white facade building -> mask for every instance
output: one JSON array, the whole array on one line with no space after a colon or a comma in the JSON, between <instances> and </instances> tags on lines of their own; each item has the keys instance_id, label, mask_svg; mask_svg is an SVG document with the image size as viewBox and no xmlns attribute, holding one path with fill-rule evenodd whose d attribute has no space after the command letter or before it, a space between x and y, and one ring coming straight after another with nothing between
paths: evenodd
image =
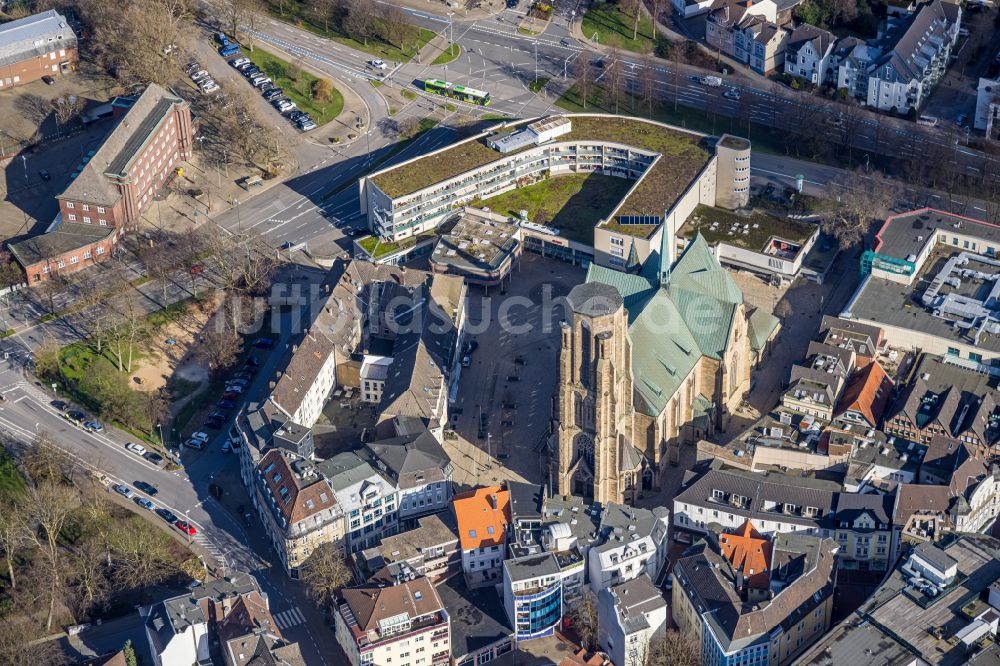
<instances>
[{"instance_id":1,"label":"white facade building","mask_svg":"<svg viewBox=\"0 0 1000 666\"><path fill-rule=\"evenodd\" d=\"M649 510L613 503L609 503L602 516L599 532L598 542L591 546L588 555L589 584L594 592L631 580L645 573L651 579L656 577L667 558L669 511L662 507Z\"/></svg>"},{"instance_id":2,"label":"white facade building","mask_svg":"<svg viewBox=\"0 0 1000 666\"><path fill-rule=\"evenodd\" d=\"M598 596L598 642L600 649L609 655L616 666L645 666L650 644L666 631L666 601L647 575L642 575L635 579L601 591Z\"/></svg>"}]
</instances>

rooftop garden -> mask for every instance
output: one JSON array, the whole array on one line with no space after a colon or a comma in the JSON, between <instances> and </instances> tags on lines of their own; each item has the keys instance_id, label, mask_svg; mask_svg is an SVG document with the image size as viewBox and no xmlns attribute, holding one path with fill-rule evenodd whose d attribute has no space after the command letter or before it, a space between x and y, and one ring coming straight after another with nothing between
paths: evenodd
<instances>
[{"instance_id":1,"label":"rooftop garden","mask_svg":"<svg viewBox=\"0 0 1000 666\"><path fill-rule=\"evenodd\" d=\"M574 141L589 140L621 143L660 153L662 157L651 171L647 172L637 188L622 204L618 215L656 215L671 207L709 160L712 155L702 141L703 137L669 129L637 118L621 117L575 117L571 118L573 127L570 133L561 137L559 141ZM473 140L395 168L373 177L373 182L389 196L398 197L427 187L446 179L503 158L502 154L490 148L480 140Z\"/></svg>"},{"instance_id":2,"label":"rooftop garden","mask_svg":"<svg viewBox=\"0 0 1000 666\"><path fill-rule=\"evenodd\" d=\"M699 205L685 223L678 231L678 235L685 238L693 237L697 231L711 244L724 242L730 245L755 251L762 251L771 237L775 237L800 245L804 244L817 229L817 225L788 218L778 217L755 211L749 215L740 215L723 209ZM733 230L733 224L748 225L747 234ZM713 223L717 224L713 230Z\"/></svg>"},{"instance_id":3,"label":"rooftop garden","mask_svg":"<svg viewBox=\"0 0 1000 666\"><path fill-rule=\"evenodd\" d=\"M422 241L434 238L438 235L434 233L425 233L393 241L385 241L376 236L366 236L356 241L361 248L374 260L393 254L400 251L407 250L415 246Z\"/></svg>"},{"instance_id":4,"label":"rooftop garden","mask_svg":"<svg viewBox=\"0 0 1000 666\"><path fill-rule=\"evenodd\" d=\"M488 199L475 201L468 205L475 207L486 206L497 213L518 217L521 210L528 210L528 219L533 222L559 229L562 237L590 245L594 243L593 228L600 220L608 216L634 182L623 178L596 174L572 174L549 178L537 183L512 190Z\"/></svg>"}]
</instances>

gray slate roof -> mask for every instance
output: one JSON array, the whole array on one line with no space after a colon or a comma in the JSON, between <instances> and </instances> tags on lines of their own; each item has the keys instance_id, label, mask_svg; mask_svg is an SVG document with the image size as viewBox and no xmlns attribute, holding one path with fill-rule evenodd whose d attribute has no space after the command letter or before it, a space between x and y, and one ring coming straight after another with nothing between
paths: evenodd
<instances>
[{"instance_id":1,"label":"gray slate roof","mask_svg":"<svg viewBox=\"0 0 1000 666\"><path fill-rule=\"evenodd\" d=\"M68 49L77 47L77 38L64 16L51 9L44 12L6 23L0 24L0 67L12 64L48 53L55 49Z\"/></svg>"},{"instance_id":2,"label":"gray slate roof","mask_svg":"<svg viewBox=\"0 0 1000 666\"><path fill-rule=\"evenodd\" d=\"M8 248L21 265L25 267L47 259L51 259L78 248L81 248L106 239L115 232L115 228L111 227L89 224L62 222L60 226L50 232L19 240L13 240L8 243Z\"/></svg>"},{"instance_id":3,"label":"gray slate roof","mask_svg":"<svg viewBox=\"0 0 1000 666\"><path fill-rule=\"evenodd\" d=\"M108 177L121 175L159 125L168 115L175 105L186 104L184 100L170 93L155 83L151 83L123 117L117 123L79 174L57 198L90 202L111 206L122 197Z\"/></svg>"}]
</instances>

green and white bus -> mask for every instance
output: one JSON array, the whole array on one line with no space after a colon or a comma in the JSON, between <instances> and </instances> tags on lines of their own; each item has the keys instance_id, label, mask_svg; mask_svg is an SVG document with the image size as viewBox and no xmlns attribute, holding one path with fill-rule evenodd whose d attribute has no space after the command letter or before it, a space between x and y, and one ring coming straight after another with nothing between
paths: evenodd
<instances>
[{"instance_id":1,"label":"green and white bus","mask_svg":"<svg viewBox=\"0 0 1000 666\"><path fill-rule=\"evenodd\" d=\"M436 79L424 80L424 90L427 92L449 97L461 101L485 106L489 105L491 98L490 93L461 85L453 85L452 83Z\"/></svg>"}]
</instances>

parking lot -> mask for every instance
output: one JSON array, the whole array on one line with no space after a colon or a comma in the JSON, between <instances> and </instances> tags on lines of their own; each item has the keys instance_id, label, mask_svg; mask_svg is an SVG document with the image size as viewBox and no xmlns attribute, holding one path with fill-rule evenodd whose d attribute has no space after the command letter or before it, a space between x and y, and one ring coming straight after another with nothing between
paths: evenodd
<instances>
[{"instance_id":1,"label":"parking lot","mask_svg":"<svg viewBox=\"0 0 1000 666\"><path fill-rule=\"evenodd\" d=\"M482 457L472 462L485 480L490 481L500 465L534 483L543 482L544 457L540 452L550 425L552 396L558 380L559 322L563 317L557 301L585 278L583 269L525 252L505 294L495 289L486 294L479 288L469 289L467 338L479 342L469 367L463 368L455 404L452 409L451 428L472 451L480 450L493 458ZM460 466L468 462L460 459L455 463Z\"/></svg>"}]
</instances>

